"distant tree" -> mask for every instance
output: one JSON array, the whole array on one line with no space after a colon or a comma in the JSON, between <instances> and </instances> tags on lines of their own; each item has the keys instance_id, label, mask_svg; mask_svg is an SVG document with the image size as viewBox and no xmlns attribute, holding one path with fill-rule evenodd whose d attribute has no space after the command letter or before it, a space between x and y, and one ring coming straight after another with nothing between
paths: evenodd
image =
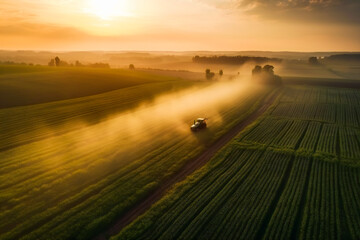
<instances>
[{"instance_id":1,"label":"distant tree","mask_svg":"<svg viewBox=\"0 0 360 240\"><path fill-rule=\"evenodd\" d=\"M205 74L207 80L209 80L213 79L213 78L215 75L215 73L210 71L210 69L206 69Z\"/></svg>"},{"instance_id":2,"label":"distant tree","mask_svg":"<svg viewBox=\"0 0 360 240\"><path fill-rule=\"evenodd\" d=\"M135 70L135 68L134 64L130 64L129 67L130 70Z\"/></svg>"},{"instance_id":3,"label":"distant tree","mask_svg":"<svg viewBox=\"0 0 360 240\"><path fill-rule=\"evenodd\" d=\"M254 74L258 74L262 72L262 67L258 65L256 65L252 71L253 76Z\"/></svg>"},{"instance_id":4,"label":"distant tree","mask_svg":"<svg viewBox=\"0 0 360 240\"><path fill-rule=\"evenodd\" d=\"M191 61L195 62L199 62L200 57L197 55L191 59L193 60Z\"/></svg>"},{"instance_id":5,"label":"distant tree","mask_svg":"<svg viewBox=\"0 0 360 240\"><path fill-rule=\"evenodd\" d=\"M263 71L271 75L274 75L274 66L270 65L266 65L263 67Z\"/></svg>"},{"instance_id":6,"label":"distant tree","mask_svg":"<svg viewBox=\"0 0 360 240\"><path fill-rule=\"evenodd\" d=\"M281 77L274 74L274 66L270 65L266 65L263 67L256 65L252 71L252 76L253 80L259 83L265 84L276 85L280 85L282 84L282 80Z\"/></svg>"},{"instance_id":7,"label":"distant tree","mask_svg":"<svg viewBox=\"0 0 360 240\"><path fill-rule=\"evenodd\" d=\"M48 64L48 66L55 66L55 60L53 59L52 58Z\"/></svg>"},{"instance_id":8,"label":"distant tree","mask_svg":"<svg viewBox=\"0 0 360 240\"><path fill-rule=\"evenodd\" d=\"M82 67L84 65L82 64L77 60L76 59L75 66L78 67Z\"/></svg>"},{"instance_id":9,"label":"distant tree","mask_svg":"<svg viewBox=\"0 0 360 240\"><path fill-rule=\"evenodd\" d=\"M316 58L318 57L310 57L308 61L309 61L309 64L314 65L318 65L319 63L318 59Z\"/></svg>"},{"instance_id":10,"label":"distant tree","mask_svg":"<svg viewBox=\"0 0 360 240\"><path fill-rule=\"evenodd\" d=\"M221 68L219 71L219 75L222 76L223 74L223 70Z\"/></svg>"},{"instance_id":11,"label":"distant tree","mask_svg":"<svg viewBox=\"0 0 360 240\"><path fill-rule=\"evenodd\" d=\"M56 66L60 66L60 59L57 55L55 58L55 64Z\"/></svg>"}]
</instances>

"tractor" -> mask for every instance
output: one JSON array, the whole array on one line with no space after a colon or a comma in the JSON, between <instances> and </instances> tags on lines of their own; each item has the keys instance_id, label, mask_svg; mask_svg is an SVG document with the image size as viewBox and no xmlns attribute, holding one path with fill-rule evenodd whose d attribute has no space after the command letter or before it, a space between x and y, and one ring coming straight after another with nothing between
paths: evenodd
<instances>
[{"instance_id":1,"label":"tractor","mask_svg":"<svg viewBox=\"0 0 360 240\"><path fill-rule=\"evenodd\" d=\"M196 121L195 119L193 125L191 125L190 129L193 131L197 131L203 129L205 129L207 125L206 120L208 119L204 118L198 118Z\"/></svg>"}]
</instances>

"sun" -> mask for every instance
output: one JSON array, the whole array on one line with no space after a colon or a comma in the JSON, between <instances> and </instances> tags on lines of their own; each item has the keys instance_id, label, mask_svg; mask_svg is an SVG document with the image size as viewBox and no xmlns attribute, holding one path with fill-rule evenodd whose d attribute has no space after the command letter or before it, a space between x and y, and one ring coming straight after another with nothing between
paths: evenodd
<instances>
[{"instance_id":1,"label":"sun","mask_svg":"<svg viewBox=\"0 0 360 240\"><path fill-rule=\"evenodd\" d=\"M128 8L126 0L88 0L88 5L85 9L85 11L98 17L104 20L110 20L116 17L123 16L127 16L131 15L129 11L128 12Z\"/></svg>"}]
</instances>

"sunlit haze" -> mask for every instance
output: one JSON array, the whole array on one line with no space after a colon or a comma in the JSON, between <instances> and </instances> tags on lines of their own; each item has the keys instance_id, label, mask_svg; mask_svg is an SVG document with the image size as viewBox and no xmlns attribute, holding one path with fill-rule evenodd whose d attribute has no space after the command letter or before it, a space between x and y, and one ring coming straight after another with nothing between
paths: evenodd
<instances>
[{"instance_id":1,"label":"sunlit haze","mask_svg":"<svg viewBox=\"0 0 360 240\"><path fill-rule=\"evenodd\" d=\"M244 0L88 0L16 0L10 1L0 0L0 35L1 49L10 50L22 49L47 50L139 50L158 51L175 50L179 51L188 50L243 50L292 51L360 51L360 31L358 14L360 3L356 0L343 1L333 0L290 1L286 0L269 1L259 0L252 1Z\"/></svg>"}]
</instances>

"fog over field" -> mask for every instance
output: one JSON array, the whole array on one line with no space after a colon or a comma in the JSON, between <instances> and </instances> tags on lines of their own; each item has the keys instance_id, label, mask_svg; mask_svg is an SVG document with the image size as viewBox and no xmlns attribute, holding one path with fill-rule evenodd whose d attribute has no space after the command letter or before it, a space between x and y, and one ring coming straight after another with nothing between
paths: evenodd
<instances>
[{"instance_id":1,"label":"fog over field","mask_svg":"<svg viewBox=\"0 0 360 240\"><path fill-rule=\"evenodd\" d=\"M133 64L136 68L150 71L161 70L167 72L164 70L183 71L183 77L200 79L198 75L187 73L186 71L203 73L206 68L210 68L216 72L220 69L224 70L226 74L235 74L250 75L253 67L255 63L250 62L241 65L235 64L203 64L199 63L195 64L192 59L195 56L251 56L258 57L277 58L283 60L279 63L272 63L276 68L278 73L284 76L312 77L360 79L360 73L359 64L355 61L350 62L344 61L340 62L328 61L324 61L322 65L318 66L310 66L307 60L311 57L325 58L334 55L345 54L349 52L309 52L305 53L297 52L265 52L261 51L215 52L194 51L182 52L104 52L92 52L88 51L78 52L62 52L6 51L0 51L0 61L5 62L10 61L20 63L47 65L51 58L58 56L63 60L73 65L77 61L86 64L100 62L108 63L113 68L128 68L129 64ZM176 76L181 76L181 72L177 72ZM171 72L166 74L175 75Z\"/></svg>"}]
</instances>

